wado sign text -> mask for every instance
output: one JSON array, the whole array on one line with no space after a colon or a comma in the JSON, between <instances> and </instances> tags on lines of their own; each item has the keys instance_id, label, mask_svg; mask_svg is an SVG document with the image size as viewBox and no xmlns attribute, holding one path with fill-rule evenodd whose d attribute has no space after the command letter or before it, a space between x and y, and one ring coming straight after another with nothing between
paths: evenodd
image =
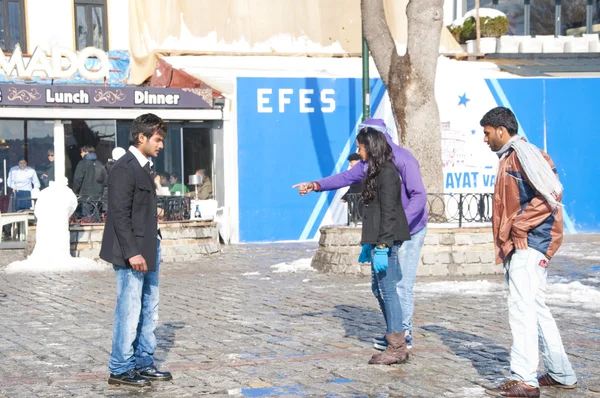
<instances>
[{"instance_id":1,"label":"wado sign text","mask_svg":"<svg viewBox=\"0 0 600 398\"><path fill-rule=\"evenodd\" d=\"M13 53L8 59L0 49L0 69L8 76L15 76L20 78L38 76L53 78L68 78L73 76L77 72L86 79L91 80L98 80L108 76L111 68L110 62L107 53L97 48L89 47L77 52L61 47L53 47L48 55L41 47L36 47L28 61L25 62L20 46L17 44ZM87 69L85 65L89 58L96 58L98 61L97 69L93 70Z\"/></svg>"}]
</instances>

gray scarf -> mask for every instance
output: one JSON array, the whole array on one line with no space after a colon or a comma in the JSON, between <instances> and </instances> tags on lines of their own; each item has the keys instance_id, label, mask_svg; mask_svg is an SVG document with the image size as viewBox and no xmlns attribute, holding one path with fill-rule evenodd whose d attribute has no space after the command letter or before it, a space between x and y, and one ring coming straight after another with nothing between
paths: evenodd
<instances>
[{"instance_id":1,"label":"gray scarf","mask_svg":"<svg viewBox=\"0 0 600 398\"><path fill-rule=\"evenodd\" d=\"M533 186L546 200L554 209L563 205L557 200L563 189L562 185L539 149L516 134L496 153L500 159L511 147L515 150L517 156L526 175Z\"/></svg>"}]
</instances>

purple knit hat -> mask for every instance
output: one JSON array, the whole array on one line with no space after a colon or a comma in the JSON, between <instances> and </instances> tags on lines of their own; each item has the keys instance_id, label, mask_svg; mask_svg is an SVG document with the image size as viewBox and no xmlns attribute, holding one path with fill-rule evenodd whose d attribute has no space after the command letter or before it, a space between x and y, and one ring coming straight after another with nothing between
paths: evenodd
<instances>
[{"instance_id":1,"label":"purple knit hat","mask_svg":"<svg viewBox=\"0 0 600 398\"><path fill-rule=\"evenodd\" d=\"M388 133L387 127L383 120L381 119L373 118L369 118L358 125L358 130L363 129L361 128L369 127L377 130L383 133Z\"/></svg>"}]
</instances>

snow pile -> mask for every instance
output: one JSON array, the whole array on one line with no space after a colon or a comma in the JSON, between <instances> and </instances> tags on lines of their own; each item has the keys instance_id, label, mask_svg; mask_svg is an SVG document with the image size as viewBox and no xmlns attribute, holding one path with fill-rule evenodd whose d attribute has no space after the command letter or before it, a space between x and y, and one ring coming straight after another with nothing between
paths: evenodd
<instances>
[{"instance_id":1,"label":"snow pile","mask_svg":"<svg viewBox=\"0 0 600 398\"><path fill-rule=\"evenodd\" d=\"M471 295L486 295L497 294L506 290L505 284L496 283L492 283L485 280L479 280L477 281L466 281L462 282L454 281L455 282L448 281L416 284L415 291L419 294L423 294L427 295L438 294Z\"/></svg>"},{"instance_id":2,"label":"snow pile","mask_svg":"<svg viewBox=\"0 0 600 398\"><path fill-rule=\"evenodd\" d=\"M546 303L551 307L578 307L584 310L590 310L598 313L600 310L600 290L595 287L583 284L579 281L565 283L564 279L555 278L561 282L555 283L549 283L546 289ZM418 296L432 296L453 295L478 296L508 294L508 288L506 284L502 283L492 283L485 280L477 280L479 281L418 283L415 286L415 294ZM591 281L597 278L589 278L583 281Z\"/></svg>"},{"instance_id":3,"label":"snow pile","mask_svg":"<svg viewBox=\"0 0 600 398\"><path fill-rule=\"evenodd\" d=\"M315 271L311 266L312 258L305 258L289 262L285 262L276 264L271 266L274 272L278 273L289 272L295 273L301 271Z\"/></svg>"},{"instance_id":4,"label":"snow pile","mask_svg":"<svg viewBox=\"0 0 600 398\"><path fill-rule=\"evenodd\" d=\"M578 281L575 282L550 284L547 289L546 303L551 306L576 306L581 307L586 310L600 311L600 291L592 286L585 285Z\"/></svg>"},{"instance_id":5,"label":"snow pile","mask_svg":"<svg viewBox=\"0 0 600 398\"><path fill-rule=\"evenodd\" d=\"M109 267L107 263L96 262L85 258L66 257L60 260L51 260L53 259L40 260L33 257L23 261L14 262L8 265L5 270L6 273L40 273L63 272L80 272L103 271L107 270Z\"/></svg>"},{"instance_id":6,"label":"snow pile","mask_svg":"<svg viewBox=\"0 0 600 398\"><path fill-rule=\"evenodd\" d=\"M486 8L479 8L479 18L487 17L491 18L502 17L508 17L505 13L496 9ZM467 19L471 17L476 18L476 10L474 9L467 12L464 16L453 21L452 26L455 27L462 26Z\"/></svg>"}]
</instances>

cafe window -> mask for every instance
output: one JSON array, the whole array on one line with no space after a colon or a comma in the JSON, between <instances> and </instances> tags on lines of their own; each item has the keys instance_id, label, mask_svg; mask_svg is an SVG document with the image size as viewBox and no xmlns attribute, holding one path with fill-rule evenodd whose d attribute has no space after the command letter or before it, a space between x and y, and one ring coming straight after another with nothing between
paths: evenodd
<instances>
[{"instance_id":1,"label":"cafe window","mask_svg":"<svg viewBox=\"0 0 600 398\"><path fill-rule=\"evenodd\" d=\"M28 166L35 170L40 181L42 189L48 186L49 180L44 178L52 160L48 156L48 151L54 149L54 120L5 120L0 119L0 179L4 180L11 168L17 166L21 159L27 160ZM98 159L104 164L112 157L112 151L115 146L116 122L112 120L65 120L65 174L71 187L73 174L78 163L81 159L80 148L85 145L90 145L95 147ZM0 191L4 192L4 185L0 181Z\"/></svg>"},{"instance_id":2,"label":"cafe window","mask_svg":"<svg viewBox=\"0 0 600 398\"><path fill-rule=\"evenodd\" d=\"M26 37L24 9L24 0L0 0L0 44L2 51L12 53L17 43L19 44L23 53L27 53L26 42Z\"/></svg>"},{"instance_id":3,"label":"cafe window","mask_svg":"<svg viewBox=\"0 0 600 398\"><path fill-rule=\"evenodd\" d=\"M81 50L86 47L93 47L108 51L108 46L106 4L106 0L75 0L75 27L76 49Z\"/></svg>"}]
</instances>

